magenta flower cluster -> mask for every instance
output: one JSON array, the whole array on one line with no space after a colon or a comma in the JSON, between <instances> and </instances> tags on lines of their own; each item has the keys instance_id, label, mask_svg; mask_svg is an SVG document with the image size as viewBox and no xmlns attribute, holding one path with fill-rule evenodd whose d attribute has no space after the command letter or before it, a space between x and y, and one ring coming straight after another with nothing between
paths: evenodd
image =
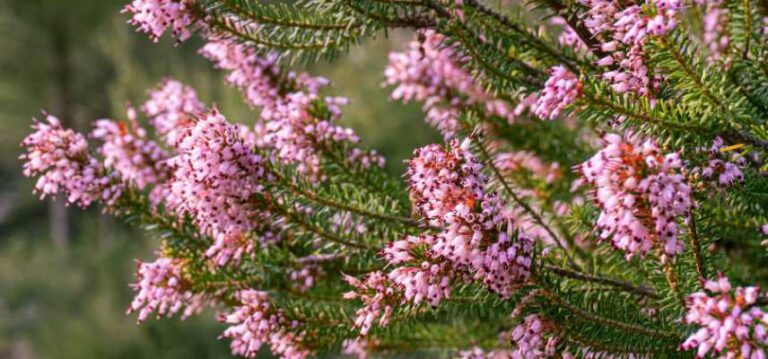
<instances>
[{"instance_id":1,"label":"magenta flower cluster","mask_svg":"<svg viewBox=\"0 0 768 359\"><path fill-rule=\"evenodd\" d=\"M627 258L637 255L644 256L654 248L660 250L663 255L668 257L682 253L685 244L678 238L678 220L687 214L694 204L691 195L691 190L680 170L683 164L677 153L663 154L654 141L641 139L635 136L604 135L605 147L578 168L585 179L595 187L594 198L601 210L597 223L602 238L610 238L613 245L626 253Z\"/></svg>"},{"instance_id":2,"label":"magenta flower cluster","mask_svg":"<svg viewBox=\"0 0 768 359\"><path fill-rule=\"evenodd\" d=\"M450 298L452 283L476 281L505 297L511 295L530 275L533 247L533 240L520 231L515 231L504 207L496 193L485 191L485 177L481 174L482 164L468 151L469 143L452 140L447 148L436 145L430 145L416 150L407 174L415 211L431 225L443 228L437 235L422 234L389 243L383 251L384 258L393 269L389 273L375 272L368 275L362 280L347 276L347 282L358 290L346 294L347 299L360 298L364 305L357 313L356 325L364 336L378 317L380 326L386 325L395 306L400 303L418 305L424 302L437 307L443 299Z\"/></svg>"},{"instance_id":3,"label":"magenta flower cluster","mask_svg":"<svg viewBox=\"0 0 768 359\"><path fill-rule=\"evenodd\" d=\"M283 73L278 65L276 55L260 56L253 47L238 43L228 38L213 38L201 49L201 54L215 63L216 67L229 71L228 82L242 92L250 105L260 109L261 120L255 124L256 144L260 147L270 149L276 158L287 164L296 164L299 172L319 181L323 177L320 172L321 152L336 143L355 143L360 140L351 129L339 126L334 122L341 116L341 107L349 101L342 97L322 97L319 91L329 83L327 79L294 72ZM358 148L356 152L350 152L349 156L365 167L372 165L382 166L385 159L374 152L361 153Z\"/></svg>"},{"instance_id":4,"label":"magenta flower cluster","mask_svg":"<svg viewBox=\"0 0 768 359\"><path fill-rule=\"evenodd\" d=\"M212 301L203 294L193 292L183 277L183 266L181 260L161 257L150 263L137 262L136 282L130 286L136 293L127 313L138 311L138 321L143 322L151 313L155 312L157 317L170 317L182 311L182 319L201 312L205 307L211 305Z\"/></svg>"},{"instance_id":5,"label":"magenta flower cluster","mask_svg":"<svg viewBox=\"0 0 768 359\"><path fill-rule=\"evenodd\" d=\"M171 78L167 78L157 87L149 91L149 98L140 109L149 117L151 123L155 130L155 134L162 139L170 147L175 147L182 130L193 123L193 119L203 114L205 110L205 105L199 100L196 92L193 88L186 86L180 82Z\"/></svg>"},{"instance_id":6,"label":"magenta flower cluster","mask_svg":"<svg viewBox=\"0 0 768 359\"><path fill-rule=\"evenodd\" d=\"M565 108L567 106L573 103L579 95L581 91L581 83L575 75L562 66L556 66L550 69L550 78L546 81L544 89L540 92L536 101L531 108L532 112L541 119L552 120L558 117Z\"/></svg>"},{"instance_id":7,"label":"magenta flower cluster","mask_svg":"<svg viewBox=\"0 0 768 359\"><path fill-rule=\"evenodd\" d=\"M243 256L252 252L255 244L253 238L247 238L261 214L251 197L263 190L262 180L267 178L263 158L253 153L253 144L241 138L239 127L229 123L218 111L213 110L184 129L180 135L177 145L177 155L167 160L173 174L167 185L169 191L165 204L168 209L180 215L186 214L191 217L203 233L213 236L214 244L208 249L207 254L218 265L223 265L231 261L238 262Z\"/></svg>"},{"instance_id":8,"label":"magenta flower cluster","mask_svg":"<svg viewBox=\"0 0 768 359\"><path fill-rule=\"evenodd\" d=\"M107 173L103 164L91 155L85 136L70 129L63 128L59 120L55 116L47 115L46 122L35 122L32 127L34 131L22 141L22 145L27 151L19 157L24 161L23 174L28 177L39 176L34 190L43 198L47 196L54 196L62 192L66 197L66 203L86 207L95 202L101 202L108 206L114 205L124 190L124 184L115 176Z\"/></svg>"},{"instance_id":9,"label":"magenta flower cluster","mask_svg":"<svg viewBox=\"0 0 768 359\"><path fill-rule=\"evenodd\" d=\"M295 334L290 330L300 326L298 322L288 320L282 311L273 307L269 300L267 293L248 289L236 293L238 304L230 313L221 315L220 320L230 326L222 333L221 338L228 338L232 340L230 346L233 354L251 358L255 358L263 344L268 346L272 352L286 359L303 359L309 356L310 352L300 346L301 334Z\"/></svg>"},{"instance_id":10,"label":"magenta flower cluster","mask_svg":"<svg viewBox=\"0 0 768 359\"><path fill-rule=\"evenodd\" d=\"M443 134L445 138L453 138L462 128L459 117L462 110L474 107L484 110L486 114L503 118L511 122L514 120L514 107L486 91L471 74L462 67L468 59L454 46L446 44L444 36L430 29L419 33L419 40L411 41L404 52L390 52L389 62L385 70L386 84L395 86L391 95L392 99L406 102L417 101L422 102L427 122Z\"/></svg>"},{"instance_id":11,"label":"magenta flower cluster","mask_svg":"<svg viewBox=\"0 0 768 359\"><path fill-rule=\"evenodd\" d=\"M697 331L690 335L681 345L681 350L697 350L697 357L702 358L709 355L718 356L725 358L739 358L761 359L767 357L764 349L768 344L768 335L766 331L766 321L768 321L768 314L764 312L756 305L761 291L758 287L741 287L733 288L726 277L720 275L717 280L709 280L704 283L705 292L698 292L691 295L686 299L686 309L685 322L700 327Z\"/></svg>"},{"instance_id":12,"label":"magenta flower cluster","mask_svg":"<svg viewBox=\"0 0 768 359\"><path fill-rule=\"evenodd\" d=\"M95 127L91 134L93 138L103 141L99 151L103 157L105 166L114 170L125 183L131 184L140 189L163 182L169 176L169 170L165 163L169 155L153 141L148 139L146 130L139 126L135 118L131 118L129 123L103 119L95 122Z\"/></svg>"},{"instance_id":13,"label":"magenta flower cluster","mask_svg":"<svg viewBox=\"0 0 768 359\"><path fill-rule=\"evenodd\" d=\"M644 46L649 35L663 36L675 28L677 22L676 17L682 6L680 0L664 0L645 3L647 9L641 4L630 5L624 8L616 0L580 0L589 9L585 14L584 24L594 36L606 36L606 40L599 44L601 50L609 55L598 60L596 64L610 68L603 75L603 79L607 81L615 92L620 93L630 92L643 96L651 96L651 92L655 87L655 83L648 70L644 57Z\"/></svg>"},{"instance_id":14,"label":"magenta flower cluster","mask_svg":"<svg viewBox=\"0 0 768 359\"><path fill-rule=\"evenodd\" d=\"M174 37L181 41L188 39L191 35L190 27L196 22L192 6L194 6L191 0L134 0L124 8L123 12L131 14L130 24L135 26L137 30L148 34L153 41L157 42L162 35L169 29Z\"/></svg>"}]
</instances>

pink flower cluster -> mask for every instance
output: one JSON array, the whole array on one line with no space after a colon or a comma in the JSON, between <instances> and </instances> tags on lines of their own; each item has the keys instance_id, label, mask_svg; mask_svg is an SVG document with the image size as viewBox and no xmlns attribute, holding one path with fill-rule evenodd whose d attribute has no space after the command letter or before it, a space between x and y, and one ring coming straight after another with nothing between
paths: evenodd
<instances>
[{"instance_id":1,"label":"pink flower cluster","mask_svg":"<svg viewBox=\"0 0 768 359\"><path fill-rule=\"evenodd\" d=\"M703 0L696 0L696 4L703 7L705 12L702 20L703 26L703 41L709 50L710 54L709 61L721 59L724 57L729 45L730 39L727 32L727 24L729 16L729 12L722 0L707 1Z\"/></svg>"},{"instance_id":2,"label":"pink flower cluster","mask_svg":"<svg viewBox=\"0 0 768 359\"><path fill-rule=\"evenodd\" d=\"M585 14L584 23L594 36L605 34L610 38L601 44L601 50L610 54L598 60L597 65L611 67L611 71L604 72L603 77L617 93L631 92L648 97L653 86L643 55L643 49L648 35L663 36L676 27L676 15L681 8L681 2L677 0L666 0L647 2L650 13L646 13L641 4L631 5L622 9L618 2L614 0L581 0L581 3L590 9Z\"/></svg>"},{"instance_id":3,"label":"pink flower cluster","mask_svg":"<svg viewBox=\"0 0 768 359\"><path fill-rule=\"evenodd\" d=\"M382 254L393 269L387 274L377 272L370 274L362 281L348 276L346 281L359 291L346 294L347 299L361 298L365 306L357 311L356 325L364 336L377 317L381 326L386 324L395 304L407 303L418 305L425 301L434 307L451 294L450 286L454 280L477 281L505 297L511 295L516 288L529 277L534 242L523 233L512 233L511 219L505 217L503 205L495 193L486 193L484 187L486 179L481 172L482 166L468 150L469 141L459 145L458 140L452 140L448 148L432 145L417 149L408 169L408 179L415 211L432 225L445 228L436 235L407 236L403 239L389 243Z\"/></svg>"},{"instance_id":4,"label":"pink flower cluster","mask_svg":"<svg viewBox=\"0 0 768 359\"><path fill-rule=\"evenodd\" d=\"M227 38L213 38L208 41L200 51L202 56L214 62L215 67L229 72L226 79L229 84L242 92L248 104L256 108L263 108L265 112L273 108L278 100L285 94L280 85L283 75L282 71L277 62L277 54L271 54L267 56L260 56L255 49L246 44L242 44ZM270 113L265 117L272 118Z\"/></svg>"},{"instance_id":5,"label":"pink flower cluster","mask_svg":"<svg viewBox=\"0 0 768 359\"><path fill-rule=\"evenodd\" d=\"M512 341L516 348L510 357L515 358L545 358L554 357L558 341L558 337L552 336L548 339L543 336L548 332L548 327L552 325L537 314L531 314L526 317L523 322L517 326L512 330L511 337Z\"/></svg>"},{"instance_id":6,"label":"pink flower cluster","mask_svg":"<svg viewBox=\"0 0 768 359\"><path fill-rule=\"evenodd\" d=\"M535 115L542 119L552 120L558 117L564 108L574 102L581 92L581 83L575 75L562 66L556 66L550 69L550 76L546 83L544 88L540 93L536 101L531 110Z\"/></svg>"},{"instance_id":7,"label":"pink flower cluster","mask_svg":"<svg viewBox=\"0 0 768 359\"><path fill-rule=\"evenodd\" d=\"M134 118L130 118L130 124L105 119L96 121L94 130L90 133L92 137L104 142L100 148L100 152L104 158L104 165L115 170L124 182L135 185L138 189L143 189L150 185L158 184L169 176L168 169L164 162L168 156L155 142L148 139L145 130L138 125Z\"/></svg>"},{"instance_id":8,"label":"pink flower cluster","mask_svg":"<svg viewBox=\"0 0 768 359\"><path fill-rule=\"evenodd\" d=\"M150 118L150 122L154 127L156 135L163 139L166 144L174 148L181 132L184 128L193 124L196 117L202 114L205 110L205 106L198 98L194 89L168 77L156 88L149 91L149 100L145 102L141 108L144 113Z\"/></svg>"},{"instance_id":9,"label":"pink flower cluster","mask_svg":"<svg viewBox=\"0 0 768 359\"><path fill-rule=\"evenodd\" d=\"M127 312L130 313L139 311L138 322L143 322L151 313L155 312L158 318L162 316L170 317L176 314L184 308L182 315L182 319L201 312L205 306L211 303L204 294L195 293L191 291L188 284L183 278L183 265L181 260L161 257L154 262L149 263L137 262L136 282L131 285L136 294Z\"/></svg>"},{"instance_id":10,"label":"pink flower cluster","mask_svg":"<svg viewBox=\"0 0 768 359\"><path fill-rule=\"evenodd\" d=\"M434 259L448 259L456 271L470 271L472 279L482 282L492 290L506 297L512 293L516 285L528 279L533 244L531 239L523 233L513 234L512 219L507 217L502 201L495 192L485 192L486 177L482 174L482 164L470 153L468 140L460 144L457 140L452 140L447 149L433 144L416 150L414 158L410 162L407 174L414 210L432 225L443 227L443 231L431 239L424 241ZM506 232L498 228L506 228Z\"/></svg>"},{"instance_id":11,"label":"pink flower cluster","mask_svg":"<svg viewBox=\"0 0 768 359\"><path fill-rule=\"evenodd\" d=\"M426 121L440 131L446 139L454 137L461 128L459 117L462 108L476 106L482 109L489 115L502 117L511 122L514 118L514 108L508 103L495 97L478 84L474 77L461 67L467 60L455 46L446 45L444 36L431 30L420 32L420 40L411 41L405 52L394 52L389 54L389 62L385 70L386 84L396 86L391 94L392 99L406 102L415 101L424 102L423 108L426 113Z\"/></svg>"},{"instance_id":12,"label":"pink flower cluster","mask_svg":"<svg viewBox=\"0 0 768 359\"><path fill-rule=\"evenodd\" d=\"M663 154L653 140L643 141L633 136L605 135L605 147L578 168L584 178L595 187L594 197L601 210L597 225L601 232L601 238L610 238L615 247L626 252L627 259L637 254L644 256L650 249L657 248L666 256L673 256L682 252L684 248L683 242L678 239L678 218L685 215L694 205L691 196L691 189L680 171L682 162L677 153Z\"/></svg>"},{"instance_id":13,"label":"pink flower cluster","mask_svg":"<svg viewBox=\"0 0 768 359\"><path fill-rule=\"evenodd\" d=\"M720 187L727 187L737 182L741 182L745 179L741 169L745 164L745 159L734 154L731 158L737 157L734 161L724 160L722 150L725 146L721 137L716 137L709 152L710 158L706 167L700 169L701 174L704 178L714 180Z\"/></svg>"},{"instance_id":14,"label":"pink flower cluster","mask_svg":"<svg viewBox=\"0 0 768 359\"><path fill-rule=\"evenodd\" d=\"M286 359L303 359L312 354L300 345L302 334L293 333L299 326L299 322L289 320L282 311L273 307L269 300L267 293L249 289L236 292L236 298L239 303L231 313L221 315L220 320L230 326L221 334L221 338L228 338L232 340L230 346L232 354L251 358L256 357L262 345L268 345L273 354L279 355Z\"/></svg>"},{"instance_id":15,"label":"pink flower cluster","mask_svg":"<svg viewBox=\"0 0 768 359\"><path fill-rule=\"evenodd\" d=\"M450 262L442 261L440 257L423 258L420 262L414 252L419 248L429 248L435 246L435 237L428 235L408 236L405 239L389 243L382 253L384 257L390 265L406 264L415 262L419 265L406 265L397 267L388 274L390 281L397 286L406 301L418 305L426 300L431 306L436 307L442 299L450 297L450 284L455 274Z\"/></svg>"},{"instance_id":16,"label":"pink flower cluster","mask_svg":"<svg viewBox=\"0 0 768 359\"><path fill-rule=\"evenodd\" d=\"M202 232L213 236L215 242L206 253L219 265L223 265L232 260L236 261L253 250L255 243L248 235L259 224L259 220L263 213L252 203L251 196L262 191L262 182L266 177L266 172L262 158L253 153L253 144L243 140L240 136L238 127L227 122L223 115L214 110L199 119L191 126L184 128L178 139L176 156L169 159L168 163L174 173L168 184L167 208L179 215L189 214Z\"/></svg>"},{"instance_id":17,"label":"pink flower cluster","mask_svg":"<svg viewBox=\"0 0 768 359\"><path fill-rule=\"evenodd\" d=\"M321 153L336 143L355 143L360 140L351 129L342 127L335 124L341 114L341 107L347 103L347 99L340 97L321 97L319 91L329 83L326 79L305 74L283 73L278 65L276 55L260 56L254 48L226 38L211 39L201 50L201 54L215 63L218 68L230 71L227 78L229 83L242 91L249 104L261 110L261 121L256 124L257 146L271 150L275 157L287 164L296 164L299 172L306 174L313 180L323 179L320 171ZM358 149L351 156L360 161L363 166L383 165L383 157L373 153L363 153Z\"/></svg>"},{"instance_id":18,"label":"pink flower cluster","mask_svg":"<svg viewBox=\"0 0 768 359\"><path fill-rule=\"evenodd\" d=\"M170 28L172 35L180 41L188 39L191 35L190 28L196 21L192 6L194 6L190 0L133 0L130 4L125 7L122 12L131 14L131 18L128 23L137 27L137 30L148 34L153 41L157 42L162 35Z\"/></svg>"},{"instance_id":19,"label":"pink flower cluster","mask_svg":"<svg viewBox=\"0 0 768 359\"><path fill-rule=\"evenodd\" d=\"M379 271L367 274L363 280L361 280L351 276L345 275L344 280L356 290L344 293L344 299L359 299L363 302L363 306L356 311L356 319L353 325L359 329L362 336L367 335L374 322L378 319L379 326L386 326L393 313L394 309L402 300L400 295L396 292L395 288L385 274Z\"/></svg>"},{"instance_id":20,"label":"pink flower cluster","mask_svg":"<svg viewBox=\"0 0 768 359\"><path fill-rule=\"evenodd\" d=\"M698 292L691 295L686 299L687 312L684 321L689 324L694 324L701 327L681 344L681 350L697 349L697 357L701 358L710 355L718 355L729 358L735 357L761 359L766 357L764 348L768 345L768 334L766 334L766 321L768 321L768 314L764 312L756 305L760 292L759 287L732 288L727 278L721 275L717 281L706 281L705 286L706 292Z\"/></svg>"},{"instance_id":21,"label":"pink flower cluster","mask_svg":"<svg viewBox=\"0 0 768 359\"><path fill-rule=\"evenodd\" d=\"M34 190L43 198L48 195L54 196L61 192L65 194L67 203L85 207L89 206L92 202L102 202L108 206L114 205L121 195L125 186L113 175L107 173L102 163L90 154L85 136L70 129L63 128L59 120L55 116L47 115L46 122L35 122L32 126L34 131L23 140L21 145L25 148L26 152L19 157L24 161L23 174L28 177L39 176Z\"/></svg>"},{"instance_id":22,"label":"pink flower cluster","mask_svg":"<svg viewBox=\"0 0 768 359\"><path fill-rule=\"evenodd\" d=\"M553 17L550 22L552 25L561 26L563 29L558 38L558 43L563 46L572 48L577 51L585 50L586 46L575 31L569 26L564 18L560 17Z\"/></svg>"}]
</instances>

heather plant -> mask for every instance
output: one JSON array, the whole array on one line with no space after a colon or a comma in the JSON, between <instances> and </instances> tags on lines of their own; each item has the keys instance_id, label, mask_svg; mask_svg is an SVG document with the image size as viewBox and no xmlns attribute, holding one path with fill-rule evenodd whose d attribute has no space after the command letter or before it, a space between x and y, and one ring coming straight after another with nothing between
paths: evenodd
<instances>
[{"instance_id":1,"label":"heather plant","mask_svg":"<svg viewBox=\"0 0 768 359\"><path fill-rule=\"evenodd\" d=\"M100 205L105 212L144 227L159 239L156 257L138 261L130 312L139 319L216 314L233 354L254 358L264 348L285 359L342 354L363 357L418 351L434 355L465 358L686 357L765 358L768 295L758 287L766 282L764 238L768 233L768 167L761 161L768 153L768 70L768 7L762 1L695 1L535 0L529 3L466 0L305 0L289 4L248 0L134 0L123 9L129 23L155 41L167 35L181 42L198 35L205 43L199 54L212 62L255 112L252 118L232 121L214 105L201 102L193 88L168 77L150 91L144 104L128 110L125 120L98 120L88 135L64 127L54 114L46 114L22 143L24 175L37 178L35 190L41 197L60 195L76 206ZM327 79L307 73L295 65L335 59L357 43L397 28L412 30L414 39L390 54L381 78L393 101L422 103L425 121L443 135L444 142L415 149L402 178L388 174L385 159L340 122L347 100L334 94Z\"/></svg>"}]
</instances>

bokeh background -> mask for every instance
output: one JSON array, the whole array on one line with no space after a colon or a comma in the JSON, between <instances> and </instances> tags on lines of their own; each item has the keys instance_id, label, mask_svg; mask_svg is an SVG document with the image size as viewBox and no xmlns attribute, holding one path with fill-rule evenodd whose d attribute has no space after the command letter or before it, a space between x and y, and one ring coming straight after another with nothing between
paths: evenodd
<instances>
[{"instance_id":1,"label":"bokeh background","mask_svg":"<svg viewBox=\"0 0 768 359\"><path fill-rule=\"evenodd\" d=\"M195 53L202 44L197 38L177 46L167 38L156 44L134 31L119 12L128 0L0 0L0 195L0 358L206 358L229 357L228 343L215 339L223 329L211 312L183 321L175 319L151 320L137 327L134 315L124 315L132 296L128 283L132 281L136 259L150 259L158 241L91 208L85 211L66 207L59 201L40 201L32 194L33 180L21 177L20 142L28 131L34 117L40 117L42 109L56 115L69 126L85 133L97 118L124 118L127 103L142 104L147 90L169 75L195 87L206 104L215 104L230 120L248 123L256 116L243 105L240 94L224 85L222 75ZM342 122L356 130L366 146L378 149L388 158L388 170L399 176L413 148L423 144L439 141L439 135L424 124L418 105L403 105L388 100L389 89L382 87L387 52L402 49L412 34L396 31L363 44L333 63L316 64L306 70L329 77L333 83L332 93L351 98Z\"/></svg>"}]
</instances>

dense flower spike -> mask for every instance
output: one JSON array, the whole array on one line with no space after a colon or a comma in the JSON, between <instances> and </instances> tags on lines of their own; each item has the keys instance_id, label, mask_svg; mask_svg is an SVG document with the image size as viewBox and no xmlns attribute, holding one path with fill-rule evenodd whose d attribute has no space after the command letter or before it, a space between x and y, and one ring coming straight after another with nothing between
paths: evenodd
<instances>
[{"instance_id":1,"label":"dense flower spike","mask_svg":"<svg viewBox=\"0 0 768 359\"><path fill-rule=\"evenodd\" d=\"M176 149L178 155L169 159L168 163L174 173L168 185L170 193L166 201L166 206L177 213L190 215L203 232L212 235L215 242L206 253L219 265L223 265L231 260L238 261L242 256L251 252L256 244L255 240L249 236L249 232L261 225L258 219L264 215L252 202L251 196L263 190L262 181L267 177L262 158L253 153L253 144L243 140L238 127L227 122L223 115L214 110L185 129L180 135Z\"/></svg>"},{"instance_id":2,"label":"dense flower spike","mask_svg":"<svg viewBox=\"0 0 768 359\"><path fill-rule=\"evenodd\" d=\"M175 146L181 132L184 128L193 124L196 117L202 114L205 110L205 106L198 98L194 89L185 85L178 81L167 77L157 88L155 88L149 91L149 100L142 105L141 110L149 117L157 135L163 139L168 146L173 147Z\"/></svg>"},{"instance_id":3,"label":"dense flower spike","mask_svg":"<svg viewBox=\"0 0 768 359\"><path fill-rule=\"evenodd\" d=\"M108 206L113 205L121 195L124 185L117 180L115 176L107 174L102 164L90 154L85 136L70 129L63 128L59 120L55 116L47 115L46 122L35 122L32 127L34 132L23 140L22 145L27 151L19 157L24 160L23 171L24 175L28 177L40 176L34 189L43 198L49 195L54 196L62 192L66 197L66 203L75 204L81 207L86 207L95 202L101 202Z\"/></svg>"},{"instance_id":4,"label":"dense flower spike","mask_svg":"<svg viewBox=\"0 0 768 359\"><path fill-rule=\"evenodd\" d=\"M560 115L564 108L574 102L581 92L581 84L575 75L562 66L557 66L550 69L550 76L532 108L532 112L537 116L543 119L552 120L556 118Z\"/></svg>"},{"instance_id":5,"label":"dense flower spike","mask_svg":"<svg viewBox=\"0 0 768 359\"><path fill-rule=\"evenodd\" d=\"M506 102L495 97L478 84L474 77L462 68L467 59L455 47L446 44L444 36L431 30L420 32L419 40L410 41L407 51L389 53L389 62L385 71L386 83L395 86L391 96L395 100L400 100L404 102L417 101L424 103L423 108L426 113L426 121L437 129L447 138L453 138L462 127L459 121L460 112L464 108L475 106L482 108L487 114L504 118L511 122L514 118L514 109Z\"/></svg>"},{"instance_id":6,"label":"dense flower spike","mask_svg":"<svg viewBox=\"0 0 768 359\"><path fill-rule=\"evenodd\" d=\"M124 8L123 12L131 14L130 24L136 26L137 30L148 34L153 41L157 42L162 35L170 28L173 36L179 41L183 41L189 38L191 35L190 27L195 23L195 15L192 8L192 0L134 0Z\"/></svg>"},{"instance_id":7,"label":"dense flower spike","mask_svg":"<svg viewBox=\"0 0 768 359\"><path fill-rule=\"evenodd\" d=\"M300 345L302 333L295 333L299 326L299 322L289 320L281 310L273 307L269 300L267 293L249 289L237 292L236 296L239 303L232 312L220 316L220 320L225 323L231 325L222 333L221 338L228 338L232 340L230 347L233 354L252 358L256 356L263 345L268 345L273 354L279 355L286 359L304 359L311 353Z\"/></svg>"},{"instance_id":8,"label":"dense flower spike","mask_svg":"<svg viewBox=\"0 0 768 359\"><path fill-rule=\"evenodd\" d=\"M686 339L680 347L684 350L696 350L699 358L709 355L717 355L721 357L766 358L765 348L768 344L768 337L766 330L768 315L755 305L760 294L759 287L733 288L725 276L720 275L717 281L710 280L705 283L706 292L698 292L691 295L686 299L686 306L687 312L685 318L686 323L696 325L700 328Z\"/></svg>"},{"instance_id":9,"label":"dense flower spike","mask_svg":"<svg viewBox=\"0 0 768 359\"><path fill-rule=\"evenodd\" d=\"M120 176L123 181L134 185L141 190L149 185L153 185L165 180L168 175L168 169L164 162L168 156L155 142L148 139L145 129L139 127L134 118L129 123L106 120L97 120L91 136L104 142L99 151L104 156L104 165L109 168L113 168Z\"/></svg>"},{"instance_id":10,"label":"dense flower spike","mask_svg":"<svg viewBox=\"0 0 768 359\"><path fill-rule=\"evenodd\" d=\"M128 313L138 311L138 322L143 322L154 311L159 319L161 316L170 317L183 310L182 319L201 312L205 306L210 305L210 300L205 294L195 293L189 289L189 284L183 277L183 265L181 260L161 257L151 263L137 262L136 282L130 285L136 294L129 308Z\"/></svg>"},{"instance_id":11,"label":"dense flower spike","mask_svg":"<svg viewBox=\"0 0 768 359\"><path fill-rule=\"evenodd\" d=\"M693 206L691 190L683 175L679 173L682 163L677 153L663 155L653 140L642 140L634 136L605 135L605 147L578 168L585 179L595 187L594 197L601 209L597 224L600 230L602 238L610 238L614 246L626 252L627 259L637 254L643 256L653 249L659 249L665 256L673 256L682 252L685 245L678 238L678 219L686 214Z\"/></svg>"},{"instance_id":12,"label":"dense flower spike","mask_svg":"<svg viewBox=\"0 0 768 359\"><path fill-rule=\"evenodd\" d=\"M443 231L435 236L422 236L416 241L412 236L401 242L395 242L385 253L391 263L398 263L404 258L412 258L407 253L409 247L425 245L434 263L425 262L418 264L422 269L430 272L432 279L422 282L417 292L428 297L434 306L442 296L447 296L446 287L450 272L445 268L443 258L451 262L454 271L462 272L504 296L511 295L515 286L528 278L533 244L532 240L524 234L513 234L512 219L506 216L503 204L495 192L486 192L484 187L486 180L481 171L483 166L469 151L469 141L460 144L454 139L447 149L440 146L430 145L416 150L414 158L410 162L408 173L412 201L417 212L434 225L444 227ZM414 275L425 276L417 269L404 272ZM498 229L506 227L507 232Z\"/></svg>"}]
</instances>

